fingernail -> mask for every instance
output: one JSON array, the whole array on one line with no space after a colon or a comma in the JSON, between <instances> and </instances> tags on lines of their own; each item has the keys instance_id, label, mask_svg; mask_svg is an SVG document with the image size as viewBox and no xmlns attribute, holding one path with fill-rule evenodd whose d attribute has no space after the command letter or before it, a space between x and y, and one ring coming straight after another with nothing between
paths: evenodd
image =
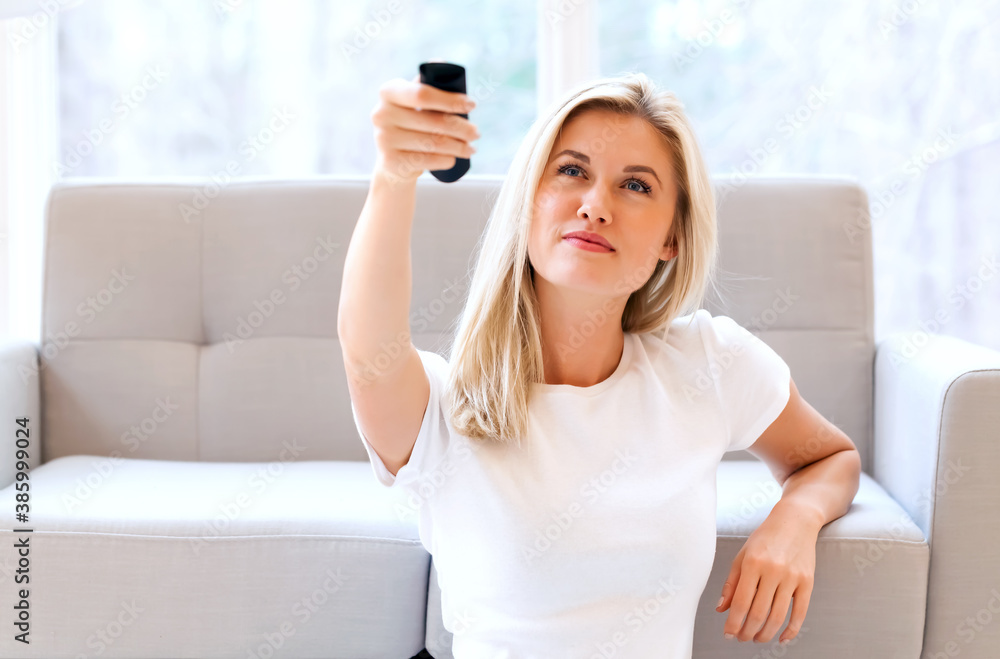
<instances>
[{"instance_id":1,"label":"fingernail","mask_svg":"<svg viewBox=\"0 0 1000 659\"><path fill-rule=\"evenodd\" d=\"M731 639L735 638L735 635L729 633L725 633L724 635L726 639Z\"/></svg>"},{"instance_id":2,"label":"fingernail","mask_svg":"<svg viewBox=\"0 0 1000 659\"><path fill-rule=\"evenodd\" d=\"M783 647L788 645L790 641L790 639L782 639L779 643L779 645Z\"/></svg>"},{"instance_id":3,"label":"fingernail","mask_svg":"<svg viewBox=\"0 0 1000 659\"><path fill-rule=\"evenodd\" d=\"M723 603L725 598L722 596L720 598L716 607L717 609L722 606Z\"/></svg>"}]
</instances>

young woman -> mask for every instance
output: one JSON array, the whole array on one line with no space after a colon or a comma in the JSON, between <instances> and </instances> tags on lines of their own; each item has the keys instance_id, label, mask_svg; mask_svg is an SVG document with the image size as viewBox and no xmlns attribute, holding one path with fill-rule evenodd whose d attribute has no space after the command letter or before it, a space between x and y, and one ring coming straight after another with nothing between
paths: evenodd
<instances>
[{"instance_id":1,"label":"young woman","mask_svg":"<svg viewBox=\"0 0 1000 659\"><path fill-rule=\"evenodd\" d=\"M713 316L700 308L718 257L713 189L693 131L678 99L638 73L591 82L572 91L533 124L515 156L485 230L467 300L448 360L411 345L408 324L411 279L409 245L416 179L423 170L447 169L471 153L476 127L455 113L468 112L465 96L398 79L384 85L373 118L379 155L369 194L346 256L339 325L355 420L379 482L403 490L418 516L420 541L433 556L442 596L442 611L456 659L512 657L690 658L696 610L714 562L716 542L716 471L724 452L748 448L779 417L795 391L788 366L771 348L726 316Z\"/></svg>"}]
</instances>

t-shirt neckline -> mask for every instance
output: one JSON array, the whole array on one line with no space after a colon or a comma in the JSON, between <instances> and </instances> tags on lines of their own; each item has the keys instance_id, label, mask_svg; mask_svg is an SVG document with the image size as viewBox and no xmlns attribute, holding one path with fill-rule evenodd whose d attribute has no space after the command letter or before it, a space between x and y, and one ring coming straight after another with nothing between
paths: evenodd
<instances>
[{"instance_id":1,"label":"t-shirt neckline","mask_svg":"<svg viewBox=\"0 0 1000 659\"><path fill-rule=\"evenodd\" d=\"M600 393L612 386L623 377L631 363L634 351L635 334L630 332L625 332L623 350L619 363L615 371L603 381L587 387L583 387L567 384L531 383L536 391L543 393L567 393L585 396L592 396Z\"/></svg>"}]
</instances>

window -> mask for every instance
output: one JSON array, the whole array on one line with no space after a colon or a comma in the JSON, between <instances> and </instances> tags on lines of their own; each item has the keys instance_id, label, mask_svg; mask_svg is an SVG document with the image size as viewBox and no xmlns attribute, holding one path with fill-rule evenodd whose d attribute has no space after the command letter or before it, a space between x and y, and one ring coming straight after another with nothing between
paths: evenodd
<instances>
[{"instance_id":1,"label":"window","mask_svg":"<svg viewBox=\"0 0 1000 659\"><path fill-rule=\"evenodd\" d=\"M473 12L462 3L444 0L341 2L322 0L104 0L76 8L60 22L61 136L58 173L63 176L207 176L221 173L235 161L239 175L368 175L374 165L375 149L370 115L381 84L392 77L414 78L419 62L436 59L460 62L467 68L467 91L478 103L470 118L482 132L473 161L473 173L503 173L535 113L535 10L531 3L478 2ZM490 95L504 93L503 103L488 103Z\"/></svg>"},{"instance_id":2,"label":"window","mask_svg":"<svg viewBox=\"0 0 1000 659\"><path fill-rule=\"evenodd\" d=\"M876 334L933 328L936 316L949 318L932 333L959 335L975 343L1000 348L1000 271L1000 224L997 220L996 163L1000 161L1000 86L996 85L996 64L1000 59L1000 7L996 3L862 2L820 4L740 0L631 2L626 10L609 0L599 0L602 75L640 69L677 93L691 117L713 174L741 172L748 176L794 172L854 175L869 192L874 246Z\"/></svg>"},{"instance_id":3,"label":"window","mask_svg":"<svg viewBox=\"0 0 1000 659\"><path fill-rule=\"evenodd\" d=\"M854 175L869 192L875 253L876 339L890 332L926 329L1000 349L999 224L996 217L996 164L1000 156L1000 87L991 83L1000 53L1000 5L994 2L953 5L895 0L795 6L773 0L636 0L627 6L603 0L465 3L454 0L364 0L354 3L319 0L56 0L19 0L0 9L5 24L7 89L5 205L0 220L1 287L8 291L7 305L0 293L0 332L32 336L14 326L39 318L41 228L40 203L50 177L214 176L230 170L245 176L368 176L374 164L375 152L370 116L380 84L391 77L413 78L420 62L438 58L467 65L469 93L480 103L470 117L481 131L471 173L504 174L525 132L552 91L584 77L641 71L678 93L694 123L711 172L751 176L793 172ZM56 56L59 106L55 116L49 65Z\"/></svg>"}]
</instances>

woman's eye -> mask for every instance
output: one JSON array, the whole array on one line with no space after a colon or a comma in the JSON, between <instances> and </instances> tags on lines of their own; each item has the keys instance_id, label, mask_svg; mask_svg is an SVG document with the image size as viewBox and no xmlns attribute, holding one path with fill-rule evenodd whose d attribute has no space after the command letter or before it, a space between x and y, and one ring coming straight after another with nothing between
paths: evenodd
<instances>
[{"instance_id":1,"label":"woman's eye","mask_svg":"<svg viewBox=\"0 0 1000 659\"><path fill-rule=\"evenodd\" d=\"M630 190L644 194L650 194L650 187L638 178L631 178L625 185L635 185L639 188L629 188ZM573 164L567 164L558 168L557 172L569 175L575 177L575 176L568 173L572 170L578 170L582 172L582 168Z\"/></svg>"}]
</instances>

